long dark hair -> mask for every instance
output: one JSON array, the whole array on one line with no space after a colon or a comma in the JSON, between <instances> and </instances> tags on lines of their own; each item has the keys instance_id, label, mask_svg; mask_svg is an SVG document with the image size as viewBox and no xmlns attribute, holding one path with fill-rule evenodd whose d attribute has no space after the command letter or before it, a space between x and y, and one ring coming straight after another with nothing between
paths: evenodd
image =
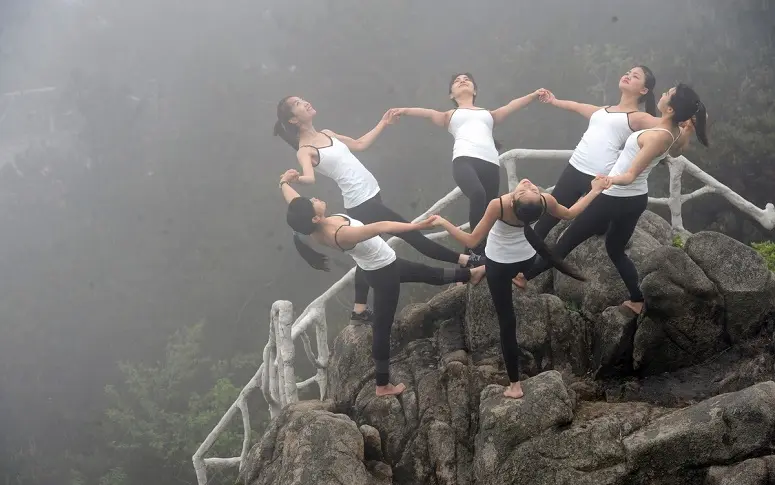
<instances>
[{"instance_id":1,"label":"long dark hair","mask_svg":"<svg viewBox=\"0 0 775 485\"><path fill-rule=\"evenodd\" d=\"M644 85L648 92L639 98L639 102L643 102L645 105L645 111L651 115L656 117L657 106L654 91L656 79L651 69L644 65L639 65L638 67L643 71L645 76Z\"/></svg>"},{"instance_id":2,"label":"long dark hair","mask_svg":"<svg viewBox=\"0 0 775 485\"><path fill-rule=\"evenodd\" d=\"M287 101L293 96L286 96L280 100L277 106L277 120L274 126L274 136L279 136L293 148L298 150L299 146L300 129L294 124L290 123L290 119L294 117L291 108Z\"/></svg>"},{"instance_id":3,"label":"long dark hair","mask_svg":"<svg viewBox=\"0 0 775 485\"><path fill-rule=\"evenodd\" d=\"M293 238L296 249L300 256L313 268L317 270L329 271L328 263L328 259L325 255L314 250L302 240L301 235L309 235L317 231L318 225L312 221L316 214L312 203L310 199L303 197L295 197L288 205L286 220L289 226L294 230L294 234Z\"/></svg>"},{"instance_id":4,"label":"long dark hair","mask_svg":"<svg viewBox=\"0 0 775 485\"><path fill-rule=\"evenodd\" d=\"M470 80L474 87L474 91L476 92L477 88L476 82L472 74L467 72L462 73L457 73L452 76L448 88L451 95L451 89L454 83L458 76L465 75ZM457 107L459 106L457 102L454 98L450 101ZM476 94L474 94L472 102L475 102Z\"/></svg>"},{"instance_id":5,"label":"long dark hair","mask_svg":"<svg viewBox=\"0 0 775 485\"><path fill-rule=\"evenodd\" d=\"M552 266L564 274L580 281L587 281L586 277L584 276L563 260L559 258L551 252L542 238L538 236L530 224L536 222L543 214L545 210L545 202L542 196L541 201L531 202L524 202L518 199L514 199L512 206L513 211L518 220L524 224L524 231L525 237L528 242L544 260L550 262Z\"/></svg>"},{"instance_id":6,"label":"long dark hair","mask_svg":"<svg viewBox=\"0 0 775 485\"><path fill-rule=\"evenodd\" d=\"M675 91L669 102L669 106L674 110L673 121L675 124L692 119L695 128L695 132L698 139L704 146L708 147L709 143L706 130L707 112L704 104L700 99L698 94L689 86L683 83L679 83L676 87Z\"/></svg>"}]
</instances>

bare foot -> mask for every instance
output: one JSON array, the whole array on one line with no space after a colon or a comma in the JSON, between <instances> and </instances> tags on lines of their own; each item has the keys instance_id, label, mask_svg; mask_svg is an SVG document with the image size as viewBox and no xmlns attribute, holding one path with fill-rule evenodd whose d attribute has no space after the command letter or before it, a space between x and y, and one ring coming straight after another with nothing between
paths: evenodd
<instances>
[{"instance_id":1,"label":"bare foot","mask_svg":"<svg viewBox=\"0 0 775 485\"><path fill-rule=\"evenodd\" d=\"M526 289L527 281L524 276L523 273L519 273L516 277L512 279L513 284L520 289L522 290Z\"/></svg>"},{"instance_id":2,"label":"bare foot","mask_svg":"<svg viewBox=\"0 0 775 485\"><path fill-rule=\"evenodd\" d=\"M508 388L502 393L506 397L517 399L522 398L524 395L520 382L515 382L517 383L512 382Z\"/></svg>"},{"instance_id":3,"label":"bare foot","mask_svg":"<svg viewBox=\"0 0 775 485\"><path fill-rule=\"evenodd\" d=\"M380 397L383 396L400 395L407 387L402 383L400 383L394 387L391 383L385 386L376 386L376 395Z\"/></svg>"},{"instance_id":4,"label":"bare foot","mask_svg":"<svg viewBox=\"0 0 775 485\"><path fill-rule=\"evenodd\" d=\"M485 267L484 265L471 269L471 276L469 282L473 285L477 285L485 275Z\"/></svg>"},{"instance_id":5,"label":"bare foot","mask_svg":"<svg viewBox=\"0 0 775 485\"><path fill-rule=\"evenodd\" d=\"M622 305L634 312L635 314L639 315L642 313L644 304L643 302L633 302L629 300L628 300L622 303Z\"/></svg>"}]
</instances>

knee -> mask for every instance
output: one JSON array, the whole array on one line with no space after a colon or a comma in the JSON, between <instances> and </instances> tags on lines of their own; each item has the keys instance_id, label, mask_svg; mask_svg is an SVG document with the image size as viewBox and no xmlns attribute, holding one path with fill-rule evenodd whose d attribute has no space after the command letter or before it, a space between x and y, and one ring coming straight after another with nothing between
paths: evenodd
<instances>
[{"instance_id":1,"label":"knee","mask_svg":"<svg viewBox=\"0 0 775 485\"><path fill-rule=\"evenodd\" d=\"M618 244L612 244L607 241L605 245L607 253L609 257L612 261L616 261L620 259L625 256L624 247Z\"/></svg>"}]
</instances>

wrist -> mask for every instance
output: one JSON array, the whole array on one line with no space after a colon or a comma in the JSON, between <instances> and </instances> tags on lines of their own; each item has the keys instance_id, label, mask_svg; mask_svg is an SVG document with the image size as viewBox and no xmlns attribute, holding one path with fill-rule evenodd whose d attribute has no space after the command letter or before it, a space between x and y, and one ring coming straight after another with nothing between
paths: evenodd
<instances>
[{"instance_id":1,"label":"wrist","mask_svg":"<svg viewBox=\"0 0 775 485\"><path fill-rule=\"evenodd\" d=\"M290 187L290 182L286 180L281 180L278 185L278 188L282 189L282 187L284 184L288 184Z\"/></svg>"}]
</instances>

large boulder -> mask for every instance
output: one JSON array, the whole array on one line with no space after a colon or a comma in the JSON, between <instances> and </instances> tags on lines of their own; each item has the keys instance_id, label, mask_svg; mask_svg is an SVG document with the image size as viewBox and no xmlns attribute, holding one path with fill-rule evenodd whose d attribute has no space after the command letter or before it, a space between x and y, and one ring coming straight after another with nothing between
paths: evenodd
<instances>
[{"instance_id":1,"label":"large boulder","mask_svg":"<svg viewBox=\"0 0 775 485\"><path fill-rule=\"evenodd\" d=\"M728 347L724 337L723 312L723 300L714 284L694 261L683 250L665 245L652 252L648 260L642 267L643 278L641 288L646 300L647 310L636 331L633 349L633 368L645 374L650 374L673 370L700 362Z\"/></svg>"},{"instance_id":2,"label":"large boulder","mask_svg":"<svg viewBox=\"0 0 775 485\"><path fill-rule=\"evenodd\" d=\"M704 231L690 236L685 243L685 251L697 264L717 287L724 300L726 332L730 341L736 343L757 335L762 328L767 316L773 312L773 295L775 295L775 283L763 257L752 248L721 233Z\"/></svg>"},{"instance_id":3,"label":"large boulder","mask_svg":"<svg viewBox=\"0 0 775 485\"><path fill-rule=\"evenodd\" d=\"M247 485L338 485L345 483L372 485L390 485L392 481L392 471L386 463L375 461L365 462L363 435L354 422L346 415L333 413L335 407L329 402L322 403L313 401L290 405L272 423L258 444L253 447L246 459L246 465L240 474L240 481Z\"/></svg>"}]
</instances>

